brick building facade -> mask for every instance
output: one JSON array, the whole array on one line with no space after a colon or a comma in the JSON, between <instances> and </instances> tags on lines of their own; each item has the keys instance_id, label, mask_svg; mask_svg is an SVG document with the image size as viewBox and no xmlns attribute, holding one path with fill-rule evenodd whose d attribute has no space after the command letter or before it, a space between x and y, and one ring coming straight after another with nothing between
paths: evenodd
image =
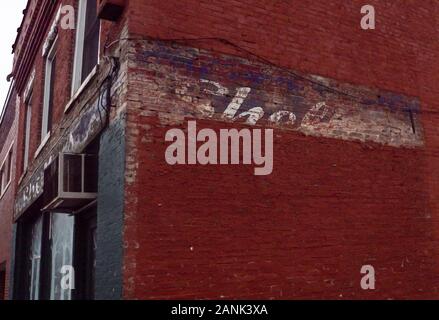
<instances>
[{"instance_id":1,"label":"brick building facade","mask_svg":"<svg viewBox=\"0 0 439 320\"><path fill-rule=\"evenodd\" d=\"M270 299L333 298L373 299L382 298L437 298L439 285L438 182L437 148L439 143L437 126L438 28L435 17L439 8L435 1L416 1L400 4L388 0L370 1L377 13L376 30L360 29L362 1L172 1L139 0L121 1L29 1L15 46L14 77L18 126L12 269L12 299L151 299L188 298ZM256 176L248 165L168 165L165 160L167 131L176 127L187 131L188 120L196 120L198 129L267 128L274 129L273 172L266 176ZM60 289L61 268L67 265L75 266L78 287L72 291ZM363 290L360 285L363 265L374 266L377 279L375 290ZM70 4L75 12L75 30L62 28Z\"/></svg>"},{"instance_id":2,"label":"brick building facade","mask_svg":"<svg viewBox=\"0 0 439 320\"><path fill-rule=\"evenodd\" d=\"M17 146L16 140L18 119L15 112L16 102L16 97L14 87L12 84L0 119L0 187L0 266L0 300L6 300L9 295L9 276L11 272L11 259L12 227L12 214L14 209L15 181L16 174L14 165L17 152L16 146Z\"/></svg>"}]
</instances>

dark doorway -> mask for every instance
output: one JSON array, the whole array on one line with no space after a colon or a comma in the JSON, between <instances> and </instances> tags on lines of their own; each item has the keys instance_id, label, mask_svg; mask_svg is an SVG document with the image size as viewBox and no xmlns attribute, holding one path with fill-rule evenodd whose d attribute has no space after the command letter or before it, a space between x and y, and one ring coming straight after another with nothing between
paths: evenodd
<instances>
[{"instance_id":1,"label":"dark doorway","mask_svg":"<svg viewBox=\"0 0 439 320\"><path fill-rule=\"evenodd\" d=\"M74 298L81 300L94 300L95 296L95 277L96 255L96 240L97 221L96 208L95 206L76 215L75 253L76 287Z\"/></svg>"},{"instance_id":2,"label":"dark doorway","mask_svg":"<svg viewBox=\"0 0 439 320\"><path fill-rule=\"evenodd\" d=\"M6 300L6 263L2 263L1 265L0 263L0 301L5 300Z\"/></svg>"}]
</instances>

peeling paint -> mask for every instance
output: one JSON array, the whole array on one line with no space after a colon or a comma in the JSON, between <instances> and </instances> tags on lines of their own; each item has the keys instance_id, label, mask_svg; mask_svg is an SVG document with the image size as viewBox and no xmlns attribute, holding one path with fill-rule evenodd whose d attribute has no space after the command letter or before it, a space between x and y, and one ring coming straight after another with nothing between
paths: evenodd
<instances>
[{"instance_id":1,"label":"peeling paint","mask_svg":"<svg viewBox=\"0 0 439 320\"><path fill-rule=\"evenodd\" d=\"M137 68L154 71L154 84L159 87L150 93L157 94L154 103L163 104L155 109L151 108L148 114L157 112L160 119L170 119L163 114L173 114L173 119L182 119L186 116L245 123L252 125L272 125L283 129L299 131L305 134L346 140L369 141L396 147L418 147L424 144L423 129L419 118L420 104L418 99L390 92L342 83L316 75L293 73L288 70L229 56L214 57L205 52L182 46L168 46L155 43L139 43L132 58ZM174 104L176 96L181 103L172 107L164 105L170 102Z\"/></svg>"}]
</instances>

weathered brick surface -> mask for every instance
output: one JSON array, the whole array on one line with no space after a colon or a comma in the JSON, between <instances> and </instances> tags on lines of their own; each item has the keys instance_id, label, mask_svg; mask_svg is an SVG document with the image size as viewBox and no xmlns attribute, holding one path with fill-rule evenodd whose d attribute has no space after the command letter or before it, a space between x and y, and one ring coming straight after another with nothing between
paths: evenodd
<instances>
[{"instance_id":1,"label":"weathered brick surface","mask_svg":"<svg viewBox=\"0 0 439 320\"><path fill-rule=\"evenodd\" d=\"M66 30L58 28L57 68L55 72L55 88L53 116L53 124L50 138L37 154L41 141L41 129L43 98L45 60L41 52L59 5L72 5L77 8L77 0L55 2L52 14L42 12L40 6L43 2L31 0L36 11L28 11L25 16L23 25L30 26L30 30L25 28L20 32L14 67L19 70L23 63L30 70L28 74L20 75L25 84L17 92L18 105L16 110L19 123L17 142L18 153L16 162L17 174L16 182L17 186L16 204L28 203L22 200L28 194L24 191L35 187L34 177L41 174L46 165L55 159L59 152L82 152L88 143L100 135L106 124L107 116L111 127L102 140L100 180L98 206L99 215L97 228L98 240L97 258L96 297L110 299L121 298L121 255L123 243L121 238L123 209L123 184L113 181L115 185L108 184L109 179L115 175L113 168L117 167L111 155L121 149L119 170L123 170L124 148L123 124L126 89L127 67L125 55L119 50L105 47L109 42L126 36L126 17L122 17L116 25L103 21L101 25L100 60L97 71L83 91L73 99L71 95L71 85L75 39L75 30ZM23 159L24 101L26 85L31 77L31 70L34 70L34 79L32 105L32 118L28 171L22 172L21 167ZM108 55L119 57L120 69L113 82L110 93L112 105L106 105L103 97L98 107L98 96L105 97L107 85L104 81L110 73L112 67ZM42 43L37 43L35 48L30 48L27 39L35 28L44 33ZM19 52L25 52L35 49L35 55L30 55L29 60L21 60L17 58ZM48 21L46 28L35 22L37 15L43 15ZM22 211L15 210L15 214L22 214L25 207L21 207ZM120 190L119 195L113 194L113 190ZM109 116L103 107L108 107ZM119 251L119 256L114 255L115 251ZM12 246L9 240L5 245ZM107 203L102 206L102 199ZM11 228L12 219L8 225ZM90 119L97 120L89 123ZM99 117L96 112L99 108Z\"/></svg>"},{"instance_id":2,"label":"weathered brick surface","mask_svg":"<svg viewBox=\"0 0 439 320\"><path fill-rule=\"evenodd\" d=\"M36 154L41 144L41 129L44 87L45 58L41 55L44 43L39 44L38 52L32 64L31 70L35 70L35 77L33 82L32 115L29 155L29 164L26 172L22 171L24 135L24 115L25 105L24 100L25 88L16 93L20 99L19 109L20 111L18 145L19 145L17 163L19 190L27 186L34 173L52 159L54 154L64 149L77 152L83 151L76 146L68 145L68 136L71 130L81 116L97 104L98 88L106 89L100 85L108 74L111 67L107 59L102 59L96 75L81 94L73 101L71 94L71 84L73 64L75 35L74 30L65 30L59 27L57 45L57 66L55 77L53 121L50 139L42 149ZM123 108L124 95L122 93L124 89L124 80L126 76L126 72L122 70L115 82L111 93L114 105ZM126 25L126 19L121 19L120 23L112 27L104 21L101 25L102 40L107 36L111 39L123 36L122 30ZM70 0L62 3L66 5L72 4L76 9L78 1ZM101 41L101 59L104 54L104 41ZM80 147L84 148L90 140L84 142ZM114 114L109 117L114 117L119 111L113 110ZM49 30L47 30L43 39L47 38ZM26 15L26 19L31 18ZM32 78L29 73L28 78ZM66 110L69 103L70 107ZM49 20L53 21L54 17Z\"/></svg>"},{"instance_id":3,"label":"weathered brick surface","mask_svg":"<svg viewBox=\"0 0 439 320\"><path fill-rule=\"evenodd\" d=\"M139 169L132 172L129 180L126 213L125 294L127 298L339 298L416 298L437 297L437 241L434 236L436 220L428 203L428 189L425 183L425 153L419 150L401 150L376 146L369 148L356 143L304 137L295 133L275 131L275 168L271 177L254 177L251 167L221 166L204 167L192 166L169 167L163 160L165 149L163 138L168 128L148 118L137 115L132 117L133 131L138 130L131 138L137 146L135 160ZM376 268L378 282L376 292L365 292L360 289L360 267L370 263ZM203 121L198 123L200 128L229 128L233 126Z\"/></svg>"},{"instance_id":4,"label":"weathered brick surface","mask_svg":"<svg viewBox=\"0 0 439 320\"><path fill-rule=\"evenodd\" d=\"M123 18L116 24L102 23L101 54L120 54L122 67L114 87L110 126L102 141L101 191L98 224L98 256L97 297L110 299L175 298L438 298L438 192L438 84L439 76L437 30L438 4L434 1L395 2L390 0L370 1L377 11L377 30L361 31L360 24L362 1L277 1L247 0L179 1L131 0ZM239 87L248 87L253 90L241 108L264 107L267 114L282 106L295 113L298 120L295 126L275 125L274 173L268 177L255 177L250 166L168 166L164 160L166 130L174 127L185 128L184 120L195 116L200 128L242 128L245 124L222 121L220 115ZM93 105L98 87L108 71L108 60L101 59L101 71L65 115L64 108L69 99L74 36L72 32L60 30L59 51L60 68L56 75L56 111L52 137L38 156L32 159L39 145L44 69L40 46L33 61L26 61L36 73L29 172L19 182L18 191L29 182L31 175L61 147L67 147L69 129ZM368 292L360 289L360 267L371 263L377 270L377 290ZM341 91L341 95L316 88L291 75L291 70ZM312 106L320 102L321 94L328 99L329 110L314 112L310 127L302 124ZM19 88L19 132L23 132L23 88ZM220 83L229 91L222 96L215 96L213 82ZM21 164L23 138L19 133L17 167ZM128 39L181 39L177 41L133 41ZM125 184L119 183L120 169L125 164ZM113 165L117 174L117 179L111 180ZM351 103L347 95L361 98ZM126 118L125 139L121 129ZM413 111L413 120L409 119L407 110ZM267 117L260 124L267 125Z\"/></svg>"},{"instance_id":5,"label":"weathered brick surface","mask_svg":"<svg viewBox=\"0 0 439 320\"><path fill-rule=\"evenodd\" d=\"M64 119L64 110L71 97L71 77L73 65L72 59L74 47L74 31L59 28L57 44L57 69L55 73L54 90L55 93L54 98L53 121L53 130L52 134L55 136L64 129L60 124ZM50 20L49 26L44 33L43 42L39 44L36 55L30 69L34 71L33 93L32 100L32 115L29 155L29 167L28 172L32 173L36 167L40 165L39 161L34 161L36 152L41 143L41 136L42 114L44 91L45 69L45 59L42 55L43 46L49 32L49 29L55 17L54 15ZM25 182L32 174L27 175L22 171L23 151L22 153L24 141L23 134L18 135L19 152L17 160L18 178L22 178ZM17 93L20 98L19 111L20 109L19 132L24 132L25 114L25 98L24 96L26 88L23 88ZM65 5L75 4L75 1L64 1ZM25 81L28 83L31 77L30 73ZM30 19L30 15L25 18Z\"/></svg>"},{"instance_id":6,"label":"weathered brick surface","mask_svg":"<svg viewBox=\"0 0 439 320\"><path fill-rule=\"evenodd\" d=\"M331 137L349 140L371 141L394 146L414 147L423 145L423 129L419 117L420 109L418 100L394 93L357 87L316 76L301 74L273 66L225 56L216 57L190 48L180 47L171 48L166 42L153 44L144 41L136 43L136 49L133 55L138 68L143 68L146 75L155 74L154 84L161 88L165 88L165 93L170 99L165 105L161 99L156 105L149 105L150 111L157 111L175 118L189 115L207 118L222 119L255 125L264 124L289 130L296 130L309 135ZM177 72L178 76L166 76Z\"/></svg>"},{"instance_id":7,"label":"weathered brick surface","mask_svg":"<svg viewBox=\"0 0 439 320\"><path fill-rule=\"evenodd\" d=\"M97 242L96 273L96 299L102 300L106 299L117 300L122 298L122 288L123 240L123 228L125 164L125 119L123 117L115 119L102 136L100 144L100 154L98 210L97 215L98 219Z\"/></svg>"},{"instance_id":8,"label":"weathered brick surface","mask_svg":"<svg viewBox=\"0 0 439 320\"><path fill-rule=\"evenodd\" d=\"M437 126L438 70L435 14L438 8L436 2L428 1L401 4L389 1L371 1L378 13L377 30L366 32L359 28L361 1L275 1L269 4L263 1L196 1L131 1L130 6L130 30L133 34L163 38L224 38L253 53L251 54L218 40L178 41L179 46L165 41L166 58L144 54L145 40L133 45L128 80L128 96L124 274L124 298L269 298L284 299L309 298L437 298L438 292L438 188L439 168L437 164L438 131ZM361 142L309 136L283 128L275 128L274 173L266 177L254 177L252 168L247 166L168 166L165 161L165 132L172 127L185 128L184 118L198 117L198 127L218 129L244 126L202 117L196 107L206 101L203 89L214 89L200 84L202 78L217 81L233 91L236 87L249 85L249 79L242 75L273 69L272 65L255 58L254 53L281 67L337 80L348 93L369 92L391 92L400 97L416 97L419 102L418 126L423 129L423 144L414 148L391 147L388 143ZM364 292L360 287L361 265L372 264L377 272L377 290ZM231 58L220 53L242 56L248 60L247 66L230 64ZM354 121L346 123L342 130L357 129ZM305 91L299 96L315 103ZM229 77L232 72L242 73L233 80ZM214 107L220 104L218 100L209 100ZM263 86L260 91L276 90ZM267 101L258 97L255 102Z\"/></svg>"},{"instance_id":9,"label":"weathered brick surface","mask_svg":"<svg viewBox=\"0 0 439 320\"><path fill-rule=\"evenodd\" d=\"M0 198L0 264L6 263L6 283L5 297L1 297L6 299L9 295L9 279L11 267L11 252L12 230L12 218L14 205L16 168L13 164L11 167L11 183L5 192ZM16 101L14 92L13 92L4 112L4 116L0 122L0 135L2 140L0 144L0 166L8 155L10 149L12 152L12 161L15 163L17 151L17 145L16 141L18 117L14 116L15 112Z\"/></svg>"}]
</instances>

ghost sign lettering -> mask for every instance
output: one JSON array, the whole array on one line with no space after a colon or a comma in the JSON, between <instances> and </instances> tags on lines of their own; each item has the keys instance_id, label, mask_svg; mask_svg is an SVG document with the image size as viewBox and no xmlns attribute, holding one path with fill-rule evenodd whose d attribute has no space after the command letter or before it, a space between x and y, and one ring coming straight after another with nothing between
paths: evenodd
<instances>
[{"instance_id":1,"label":"ghost sign lettering","mask_svg":"<svg viewBox=\"0 0 439 320\"><path fill-rule=\"evenodd\" d=\"M301 132L307 135L365 142L369 141L396 147L418 147L423 145L423 128L419 119L420 104L418 99L395 93L348 84L314 75L295 72L287 69L232 56L214 56L206 51L178 45L171 46L157 42L153 43L138 42L134 57L138 70L143 69L146 75L153 75L154 88L167 90L165 95L161 92L153 102L161 103L158 112L170 114L180 113L195 118L199 117L232 122L240 122L250 125L267 125Z\"/></svg>"}]
</instances>

